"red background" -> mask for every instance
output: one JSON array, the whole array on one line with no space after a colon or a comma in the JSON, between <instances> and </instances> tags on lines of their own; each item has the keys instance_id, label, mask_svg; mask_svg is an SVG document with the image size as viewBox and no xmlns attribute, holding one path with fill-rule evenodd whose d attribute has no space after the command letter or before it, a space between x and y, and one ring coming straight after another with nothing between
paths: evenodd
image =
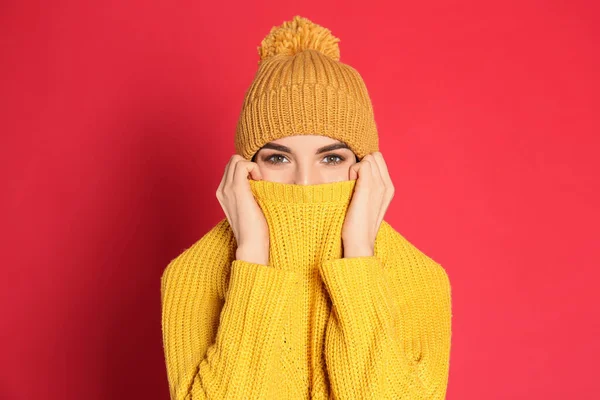
<instances>
[{"instance_id":1,"label":"red background","mask_svg":"<svg viewBox=\"0 0 600 400\"><path fill-rule=\"evenodd\" d=\"M341 61L355 67L363 77L371 95L380 132L382 150L397 190L386 220L413 243L445 267L453 285L453 333L448 399L596 399L600 329L598 316L599 204L599 13L594 1L432 1L380 4L357 2L326 4L322 1L251 3L169 1L47 2L20 1L2 2L0 37L2 225L2 305L0 399L168 399L160 326L160 276L167 263L225 216L214 194L226 162L234 152L233 136L244 93L256 72L259 43L271 28L298 13L330 29L340 39Z\"/></svg>"}]
</instances>

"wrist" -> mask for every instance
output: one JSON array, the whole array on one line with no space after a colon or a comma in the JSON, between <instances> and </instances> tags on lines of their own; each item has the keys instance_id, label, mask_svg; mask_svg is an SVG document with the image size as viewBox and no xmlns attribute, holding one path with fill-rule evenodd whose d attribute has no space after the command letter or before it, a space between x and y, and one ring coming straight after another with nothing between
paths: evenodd
<instances>
[{"instance_id":1,"label":"wrist","mask_svg":"<svg viewBox=\"0 0 600 400\"><path fill-rule=\"evenodd\" d=\"M252 247L238 247L236 250L236 259L241 260L252 263L264 265L269 265L269 249L262 249L258 247L254 246Z\"/></svg>"},{"instance_id":2,"label":"wrist","mask_svg":"<svg viewBox=\"0 0 600 400\"><path fill-rule=\"evenodd\" d=\"M343 257L346 258L361 257L365 257L374 256L374 249L370 246L344 245L343 250Z\"/></svg>"}]
</instances>

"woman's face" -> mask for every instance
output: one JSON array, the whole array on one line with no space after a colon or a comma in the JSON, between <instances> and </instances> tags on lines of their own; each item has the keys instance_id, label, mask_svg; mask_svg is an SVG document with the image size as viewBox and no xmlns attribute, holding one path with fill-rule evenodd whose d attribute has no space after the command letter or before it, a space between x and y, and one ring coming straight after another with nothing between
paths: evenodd
<instances>
[{"instance_id":1,"label":"woman's face","mask_svg":"<svg viewBox=\"0 0 600 400\"><path fill-rule=\"evenodd\" d=\"M282 183L305 185L328 183L349 180L349 167L357 162L355 154L342 142L325 136L317 135L295 135L281 138L266 144L256 152L252 160L257 163L262 174L263 180Z\"/></svg>"}]
</instances>

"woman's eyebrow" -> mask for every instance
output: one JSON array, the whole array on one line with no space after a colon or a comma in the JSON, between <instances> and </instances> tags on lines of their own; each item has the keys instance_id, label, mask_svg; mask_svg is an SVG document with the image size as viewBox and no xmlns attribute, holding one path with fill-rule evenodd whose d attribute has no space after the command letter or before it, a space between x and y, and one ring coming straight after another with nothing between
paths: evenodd
<instances>
[{"instance_id":1,"label":"woman's eyebrow","mask_svg":"<svg viewBox=\"0 0 600 400\"><path fill-rule=\"evenodd\" d=\"M271 149L275 150L292 154L292 150L288 147L283 145L272 143L265 143L267 144L263 145L261 149Z\"/></svg>"},{"instance_id":2,"label":"woman's eyebrow","mask_svg":"<svg viewBox=\"0 0 600 400\"><path fill-rule=\"evenodd\" d=\"M343 148L345 149L349 149L348 144L342 142L334 143L317 149L315 154L319 154L330 151ZM268 142L261 149L271 149L291 154L294 152L289 147L282 145Z\"/></svg>"},{"instance_id":3,"label":"woman's eyebrow","mask_svg":"<svg viewBox=\"0 0 600 400\"><path fill-rule=\"evenodd\" d=\"M317 150L315 154L319 154L330 151L342 148L346 149L350 149L346 143L340 142L336 143L322 147Z\"/></svg>"}]
</instances>

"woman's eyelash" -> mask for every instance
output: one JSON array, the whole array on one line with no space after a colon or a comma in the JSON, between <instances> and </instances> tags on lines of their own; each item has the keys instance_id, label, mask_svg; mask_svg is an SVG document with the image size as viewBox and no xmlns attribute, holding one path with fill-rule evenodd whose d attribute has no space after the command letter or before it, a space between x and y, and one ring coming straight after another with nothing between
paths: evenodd
<instances>
[{"instance_id":1,"label":"woman's eyelash","mask_svg":"<svg viewBox=\"0 0 600 400\"><path fill-rule=\"evenodd\" d=\"M324 157L324 158L335 157L339 158L339 161L334 162L331 164L335 165L339 164L345 161L345 158L342 156L335 154L329 154Z\"/></svg>"},{"instance_id":2,"label":"woman's eyelash","mask_svg":"<svg viewBox=\"0 0 600 400\"><path fill-rule=\"evenodd\" d=\"M281 164L282 162L272 160L275 158L281 157L285 158L285 156L281 154L271 154L273 155L265 156L263 159L263 161L273 164Z\"/></svg>"},{"instance_id":3,"label":"woman's eyelash","mask_svg":"<svg viewBox=\"0 0 600 400\"><path fill-rule=\"evenodd\" d=\"M286 156L282 154L272 154L263 158L263 161L273 164L281 164L285 162L277 161L273 160L280 157L285 158L286 158ZM342 156L337 154L329 154L322 157L325 158L336 157L340 160L339 161L329 162L325 164L328 164L336 165L345 161L345 157Z\"/></svg>"}]
</instances>

